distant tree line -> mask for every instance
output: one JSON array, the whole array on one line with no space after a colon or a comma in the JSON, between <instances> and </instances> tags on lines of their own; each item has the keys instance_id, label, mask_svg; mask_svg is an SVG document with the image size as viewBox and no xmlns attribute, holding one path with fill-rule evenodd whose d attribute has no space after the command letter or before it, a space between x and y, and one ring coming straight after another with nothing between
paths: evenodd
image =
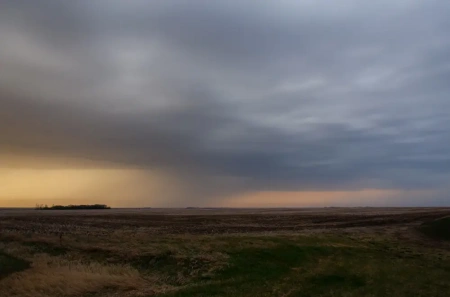
<instances>
[{"instance_id":1,"label":"distant tree line","mask_svg":"<svg viewBox=\"0 0 450 297\"><path fill-rule=\"evenodd\" d=\"M104 209L108 209L112 208L108 206L103 204L83 205L69 205L65 206L61 205L54 205L50 206L41 204L36 204L36 210L87 210Z\"/></svg>"}]
</instances>

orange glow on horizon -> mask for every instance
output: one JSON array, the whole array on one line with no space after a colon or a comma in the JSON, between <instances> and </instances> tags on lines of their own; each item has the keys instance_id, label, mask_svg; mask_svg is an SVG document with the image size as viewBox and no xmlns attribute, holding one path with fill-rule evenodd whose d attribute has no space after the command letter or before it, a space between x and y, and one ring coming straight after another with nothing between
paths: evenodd
<instances>
[{"instance_id":1,"label":"orange glow on horizon","mask_svg":"<svg viewBox=\"0 0 450 297\"><path fill-rule=\"evenodd\" d=\"M138 184L144 184L146 191L151 190L153 186L157 189L158 177L148 172L143 172L138 170L128 169L0 169L0 178L1 182L0 193L0 207L33 207L36 203L45 204L69 204L92 203L103 203L114 206L127 206L126 202L135 203L134 199L142 197L143 194Z\"/></svg>"},{"instance_id":2,"label":"orange glow on horizon","mask_svg":"<svg viewBox=\"0 0 450 297\"><path fill-rule=\"evenodd\" d=\"M181 177L175 177L167 172L155 170L145 170L130 168L120 168L102 164L88 163L77 163L77 159L69 160L64 164L86 165L86 168L62 168L59 160L52 158L46 159L29 157L21 159L18 157L6 159L6 167L0 167L0 207L33 207L37 204L84 204L100 203L107 204L113 207L184 207L188 206L211 207L305 207L392 205L393 201L400 201L406 199L420 199L432 195L433 191L409 191L394 189L369 189L341 191L259 191L247 192L231 191L226 195L209 180L199 180L207 186L212 185L212 190L203 196L189 188L191 182ZM33 165L34 170L27 167ZM218 186L225 180L221 179ZM196 180L194 186L203 186L196 184Z\"/></svg>"},{"instance_id":3,"label":"orange glow on horizon","mask_svg":"<svg viewBox=\"0 0 450 297\"><path fill-rule=\"evenodd\" d=\"M253 192L235 196L225 201L224 207L239 207L243 208L248 207L315 207L340 206L357 206L388 205L394 199L405 197L415 198L429 195L433 191L425 190L421 190L409 191L393 189L363 189L361 190L337 191L273 191Z\"/></svg>"}]
</instances>

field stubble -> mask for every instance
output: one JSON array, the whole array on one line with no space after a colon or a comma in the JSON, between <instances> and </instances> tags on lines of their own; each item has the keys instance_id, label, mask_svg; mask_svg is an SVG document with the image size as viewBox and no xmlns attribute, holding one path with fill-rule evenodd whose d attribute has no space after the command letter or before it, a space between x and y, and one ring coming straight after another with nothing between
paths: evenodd
<instances>
[{"instance_id":1,"label":"field stubble","mask_svg":"<svg viewBox=\"0 0 450 297\"><path fill-rule=\"evenodd\" d=\"M450 215L450 209L441 208L381 209L338 209L293 210L198 210L98 211L59 212L17 211L0 215L0 268L0 291L7 296L196 296L295 296L450 296L450 260L448 243L426 237L416 230L420 224Z\"/></svg>"}]
</instances>

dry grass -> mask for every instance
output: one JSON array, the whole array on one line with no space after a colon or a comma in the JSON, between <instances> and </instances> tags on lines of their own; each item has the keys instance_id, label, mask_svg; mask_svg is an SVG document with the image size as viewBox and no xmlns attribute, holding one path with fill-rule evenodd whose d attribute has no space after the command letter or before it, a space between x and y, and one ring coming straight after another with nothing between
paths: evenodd
<instances>
[{"instance_id":1,"label":"dry grass","mask_svg":"<svg viewBox=\"0 0 450 297\"><path fill-rule=\"evenodd\" d=\"M84 263L80 261L72 261L59 257L54 257L44 254L37 254L32 260L32 265L30 269L14 274L0 282L0 292L6 294L2 296L21 297L82 296L87 293L92 292L97 292L109 288L119 292L123 292L135 290L143 286L144 281L137 270L127 265L104 265L94 262L88 263Z\"/></svg>"},{"instance_id":2,"label":"dry grass","mask_svg":"<svg viewBox=\"0 0 450 297\"><path fill-rule=\"evenodd\" d=\"M31 268L11 274L0 280L0 296L25 297L56 297L177 296L274 296L297 296L302 288L323 296L332 296L329 290L334 290L334 296L385 296L383 291L371 293L369 285L383 286L390 292L397 292L395 285L382 277L393 270L399 282L408 277L417 279L414 285L423 284L423 292L432 292L426 287L431 281L420 274L422 265L428 265L428 276L434 276L438 285L449 276L441 264L450 260L449 244L430 242L413 230L423 222L450 214L450 209L382 210L360 212L338 209L334 211L326 209L318 212L306 211L296 213L292 211L245 214L241 212L211 215L162 215L134 213L103 215L79 215L54 213L0 216L0 252L29 261ZM346 283L349 291L339 291L338 282ZM315 291L310 282L317 282L324 290ZM399 287L397 296L406 296L403 291ZM397 248L401 246L412 247L414 251ZM368 279L360 287L359 277ZM328 288L330 280L337 283ZM271 288L263 287L266 281ZM327 275L334 270L336 275ZM62 242L58 236L63 233Z\"/></svg>"}]
</instances>

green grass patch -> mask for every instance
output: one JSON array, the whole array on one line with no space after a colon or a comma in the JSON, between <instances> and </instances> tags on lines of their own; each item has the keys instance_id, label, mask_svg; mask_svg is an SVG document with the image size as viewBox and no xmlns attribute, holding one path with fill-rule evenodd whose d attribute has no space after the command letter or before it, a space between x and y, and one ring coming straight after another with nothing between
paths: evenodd
<instances>
[{"instance_id":1,"label":"green grass patch","mask_svg":"<svg viewBox=\"0 0 450 297\"><path fill-rule=\"evenodd\" d=\"M30 263L26 261L12 256L0 251L0 279L4 278L11 274L15 272L18 272L26 269L30 267Z\"/></svg>"},{"instance_id":2,"label":"green grass patch","mask_svg":"<svg viewBox=\"0 0 450 297\"><path fill-rule=\"evenodd\" d=\"M270 284L290 272L292 265L299 265L306 260L307 256L305 250L294 245L283 245L275 248L265 249L254 249L250 248L230 253L230 261L228 267L217 273L213 280L201 283L176 292L168 296L242 296L240 294L252 292ZM316 249L311 252L317 253Z\"/></svg>"},{"instance_id":3,"label":"green grass patch","mask_svg":"<svg viewBox=\"0 0 450 297\"><path fill-rule=\"evenodd\" d=\"M160 296L171 297L242 296L290 296L345 296L349 297L376 296L450 296L450 263L446 262L436 263L418 255L417 257L398 257L399 251L394 245L390 250L376 248L369 244L365 246L350 246L335 244L330 240L327 245L321 244L323 240L317 240L317 245L311 245L311 240L294 239L292 240L276 238L277 245L270 247L246 248L228 251L229 259L228 266L217 273L209 280L199 280L176 291Z\"/></svg>"},{"instance_id":4,"label":"green grass patch","mask_svg":"<svg viewBox=\"0 0 450 297\"><path fill-rule=\"evenodd\" d=\"M60 256L66 254L68 251L68 249L62 246L56 245L50 243L37 241L27 241L22 243L24 245L32 248L32 252L35 253L44 253L48 254L52 256Z\"/></svg>"},{"instance_id":5,"label":"green grass patch","mask_svg":"<svg viewBox=\"0 0 450 297\"><path fill-rule=\"evenodd\" d=\"M424 234L435 239L446 240L450 240L450 217L443 217L445 218L438 219L430 222L424 223L424 224L420 226L419 230Z\"/></svg>"}]
</instances>

